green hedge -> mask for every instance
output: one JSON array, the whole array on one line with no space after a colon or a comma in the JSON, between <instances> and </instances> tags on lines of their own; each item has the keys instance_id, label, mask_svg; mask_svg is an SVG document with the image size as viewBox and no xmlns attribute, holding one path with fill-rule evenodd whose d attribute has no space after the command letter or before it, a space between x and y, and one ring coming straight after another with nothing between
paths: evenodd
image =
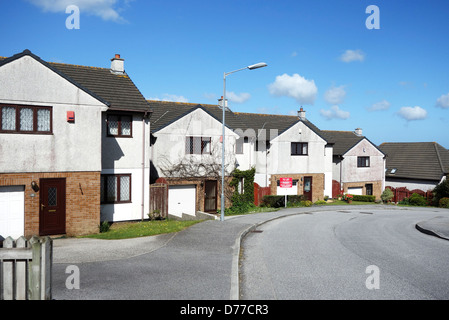
<instances>
[{"instance_id":1,"label":"green hedge","mask_svg":"<svg viewBox=\"0 0 449 320\"><path fill-rule=\"evenodd\" d=\"M263 197L262 202L262 206L275 208L284 207L285 207L285 195L268 195ZM305 201L305 197L302 195L288 195L287 198L288 205L299 205L302 203L301 202Z\"/></svg>"},{"instance_id":2,"label":"green hedge","mask_svg":"<svg viewBox=\"0 0 449 320\"><path fill-rule=\"evenodd\" d=\"M370 202L375 202L376 199L375 196L369 195L353 195L353 201Z\"/></svg>"}]
</instances>

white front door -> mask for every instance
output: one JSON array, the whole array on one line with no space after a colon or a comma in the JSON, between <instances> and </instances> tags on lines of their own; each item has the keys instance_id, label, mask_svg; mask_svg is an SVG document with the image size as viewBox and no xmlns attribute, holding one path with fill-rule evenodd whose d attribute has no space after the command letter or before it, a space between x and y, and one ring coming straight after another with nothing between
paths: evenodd
<instances>
[{"instance_id":1,"label":"white front door","mask_svg":"<svg viewBox=\"0 0 449 320\"><path fill-rule=\"evenodd\" d=\"M194 216L196 212L196 185L178 185L176 186L169 186L169 190L168 211L169 214L182 217L182 213L192 215Z\"/></svg>"},{"instance_id":2,"label":"white front door","mask_svg":"<svg viewBox=\"0 0 449 320\"><path fill-rule=\"evenodd\" d=\"M14 239L16 239L24 235L24 186L7 186L5 187L0 187L0 240L4 239L10 236Z\"/></svg>"}]
</instances>

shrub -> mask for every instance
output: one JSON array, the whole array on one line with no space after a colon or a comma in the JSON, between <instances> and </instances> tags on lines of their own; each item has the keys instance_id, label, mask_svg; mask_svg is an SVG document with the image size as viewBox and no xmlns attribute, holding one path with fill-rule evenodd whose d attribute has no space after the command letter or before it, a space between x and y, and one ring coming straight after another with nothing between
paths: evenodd
<instances>
[{"instance_id":1,"label":"shrub","mask_svg":"<svg viewBox=\"0 0 449 320\"><path fill-rule=\"evenodd\" d=\"M375 202L375 196L369 195L354 195L353 198L354 201L369 202Z\"/></svg>"},{"instance_id":2,"label":"shrub","mask_svg":"<svg viewBox=\"0 0 449 320\"><path fill-rule=\"evenodd\" d=\"M324 200L319 200L314 203L316 205L321 205L326 204L326 201Z\"/></svg>"},{"instance_id":3,"label":"shrub","mask_svg":"<svg viewBox=\"0 0 449 320\"><path fill-rule=\"evenodd\" d=\"M99 226L99 232L102 233L109 231L110 227L110 225L108 221L106 220L107 221L103 221Z\"/></svg>"},{"instance_id":4,"label":"shrub","mask_svg":"<svg viewBox=\"0 0 449 320\"><path fill-rule=\"evenodd\" d=\"M398 202L398 204L405 205L409 205L410 203L409 198L406 198L402 199L402 200Z\"/></svg>"},{"instance_id":5,"label":"shrub","mask_svg":"<svg viewBox=\"0 0 449 320\"><path fill-rule=\"evenodd\" d=\"M439 207L445 208L449 208L449 197L443 197L445 198L441 198L439 201Z\"/></svg>"},{"instance_id":6,"label":"shrub","mask_svg":"<svg viewBox=\"0 0 449 320\"><path fill-rule=\"evenodd\" d=\"M308 200L304 201L301 201L301 206L309 207L313 205L312 201Z\"/></svg>"},{"instance_id":7,"label":"shrub","mask_svg":"<svg viewBox=\"0 0 449 320\"><path fill-rule=\"evenodd\" d=\"M277 208L285 206L285 196L269 195L265 196L264 195L262 202L264 206L269 207Z\"/></svg>"},{"instance_id":8,"label":"shrub","mask_svg":"<svg viewBox=\"0 0 449 320\"><path fill-rule=\"evenodd\" d=\"M413 193L410 197L409 200L410 205L417 206L425 206L427 205L427 201L426 201L425 197L417 193Z\"/></svg>"},{"instance_id":9,"label":"shrub","mask_svg":"<svg viewBox=\"0 0 449 320\"><path fill-rule=\"evenodd\" d=\"M285 207L285 195L266 195L268 196L264 196L262 202L262 206L271 207L276 208ZM305 206L305 197L302 195L288 195L287 198L287 207ZM309 207L312 203L313 202L309 201L310 203Z\"/></svg>"},{"instance_id":10,"label":"shrub","mask_svg":"<svg viewBox=\"0 0 449 320\"><path fill-rule=\"evenodd\" d=\"M435 205L439 205L440 198L441 199L447 197L449 197L449 178L446 178L446 179L435 187L433 191L434 196L433 200Z\"/></svg>"},{"instance_id":11,"label":"shrub","mask_svg":"<svg viewBox=\"0 0 449 320\"><path fill-rule=\"evenodd\" d=\"M392 189L386 188L383 192L381 196L382 201L385 202L389 202L393 199L394 195L392 191L390 190Z\"/></svg>"},{"instance_id":12,"label":"shrub","mask_svg":"<svg viewBox=\"0 0 449 320\"><path fill-rule=\"evenodd\" d=\"M163 218L161 214L159 209L155 209L155 210L152 211L154 212L148 213L149 220L153 221L154 220L163 220Z\"/></svg>"}]
</instances>

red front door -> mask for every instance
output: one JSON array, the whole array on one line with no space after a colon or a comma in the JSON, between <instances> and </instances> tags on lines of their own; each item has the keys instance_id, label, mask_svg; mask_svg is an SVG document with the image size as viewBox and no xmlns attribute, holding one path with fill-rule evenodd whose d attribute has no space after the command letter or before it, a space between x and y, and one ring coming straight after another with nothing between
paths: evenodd
<instances>
[{"instance_id":1,"label":"red front door","mask_svg":"<svg viewBox=\"0 0 449 320\"><path fill-rule=\"evenodd\" d=\"M40 198L39 231L40 235L49 235L66 234L66 182L65 178L53 178L51 179L40 179Z\"/></svg>"}]
</instances>

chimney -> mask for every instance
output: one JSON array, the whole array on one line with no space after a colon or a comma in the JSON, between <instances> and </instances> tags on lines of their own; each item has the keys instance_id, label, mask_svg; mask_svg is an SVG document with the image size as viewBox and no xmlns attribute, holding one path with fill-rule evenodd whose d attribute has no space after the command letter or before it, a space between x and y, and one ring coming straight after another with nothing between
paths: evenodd
<instances>
[{"instance_id":1,"label":"chimney","mask_svg":"<svg viewBox=\"0 0 449 320\"><path fill-rule=\"evenodd\" d=\"M124 59L121 59L119 54L116 54L114 58L112 59L111 60L111 72L115 74L125 74L124 65Z\"/></svg>"},{"instance_id":2,"label":"chimney","mask_svg":"<svg viewBox=\"0 0 449 320\"><path fill-rule=\"evenodd\" d=\"M218 104L221 108L223 105L223 97L222 95L220 99L218 99ZM229 107L228 106L228 99L226 99L225 104L225 108Z\"/></svg>"},{"instance_id":3,"label":"chimney","mask_svg":"<svg viewBox=\"0 0 449 320\"><path fill-rule=\"evenodd\" d=\"M360 137L363 135L362 130L361 128L356 128L355 130L355 134Z\"/></svg>"},{"instance_id":4,"label":"chimney","mask_svg":"<svg viewBox=\"0 0 449 320\"><path fill-rule=\"evenodd\" d=\"M306 111L304 111L302 107L301 107L299 111L298 110L298 115L299 119L304 121L305 119L306 121Z\"/></svg>"}]
</instances>

